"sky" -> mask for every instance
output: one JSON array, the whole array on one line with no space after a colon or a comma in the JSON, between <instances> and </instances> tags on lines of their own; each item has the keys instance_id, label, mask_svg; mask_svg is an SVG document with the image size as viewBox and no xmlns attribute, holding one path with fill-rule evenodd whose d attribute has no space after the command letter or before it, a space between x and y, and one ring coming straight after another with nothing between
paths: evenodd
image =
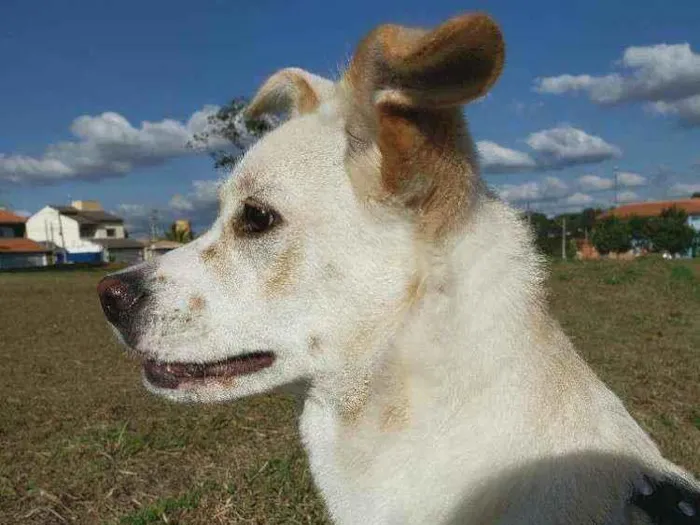
<instances>
[{"instance_id":1,"label":"sky","mask_svg":"<svg viewBox=\"0 0 700 525\"><path fill-rule=\"evenodd\" d=\"M122 215L134 232L143 229L151 210L158 210L160 221L190 217L201 231L216 212L215 187L222 174L214 170L210 157L185 146L192 134L204 130L207 116L235 96L251 97L267 76L284 67L294 66L335 79L360 39L377 24L394 23L428 28L464 11L485 10L500 24L506 43L505 71L488 96L464 108L480 157L484 177L502 197L517 206L552 213L640 200L685 197L700 190L700 4L697 0L577 2L531 1L373 1L335 2L124 0L118 2L2 0L0 8L0 205L28 215L48 204L64 204L77 199L98 199L106 209Z\"/></svg>"}]
</instances>

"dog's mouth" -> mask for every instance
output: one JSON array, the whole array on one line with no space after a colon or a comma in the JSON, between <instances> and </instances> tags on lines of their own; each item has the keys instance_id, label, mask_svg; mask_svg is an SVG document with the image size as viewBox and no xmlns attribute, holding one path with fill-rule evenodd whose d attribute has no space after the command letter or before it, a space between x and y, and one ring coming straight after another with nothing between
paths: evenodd
<instances>
[{"instance_id":1,"label":"dog's mouth","mask_svg":"<svg viewBox=\"0 0 700 525\"><path fill-rule=\"evenodd\" d=\"M209 381L224 380L256 372L271 366L276 358L272 352L254 352L211 363L160 362L155 360L146 360L143 364L144 373L148 382L154 386L165 389L176 389L181 386L195 386L199 383L203 384Z\"/></svg>"}]
</instances>

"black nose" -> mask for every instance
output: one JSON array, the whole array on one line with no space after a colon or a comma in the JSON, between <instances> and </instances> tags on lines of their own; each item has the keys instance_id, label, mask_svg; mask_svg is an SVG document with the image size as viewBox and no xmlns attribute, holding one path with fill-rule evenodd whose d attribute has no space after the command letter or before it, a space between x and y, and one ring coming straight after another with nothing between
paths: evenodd
<instances>
[{"instance_id":1,"label":"black nose","mask_svg":"<svg viewBox=\"0 0 700 525\"><path fill-rule=\"evenodd\" d=\"M97 289L101 304L106 317L127 339L132 339L137 311L141 309L146 296L146 292L143 282L143 277L140 270L104 277L98 284Z\"/></svg>"}]
</instances>

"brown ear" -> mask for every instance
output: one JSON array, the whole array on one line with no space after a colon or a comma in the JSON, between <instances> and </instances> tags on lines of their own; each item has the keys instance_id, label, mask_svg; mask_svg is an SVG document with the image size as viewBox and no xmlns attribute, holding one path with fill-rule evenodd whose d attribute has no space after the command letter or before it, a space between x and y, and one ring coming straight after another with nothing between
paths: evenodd
<instances>
[{"instance_id":1,"label":"brown ear","mask_svg":"<svg viewBox=\"0 0 700 525\"><path fill-rule=\"evenodd\" d=\"M387 100L417 107L436 108L460 105L485 95L500 75L504 64L505 46L499 27L488 15L477 13L459 16L451 19L431 31L391 25L381 26L369 34L359 46L348 73L350 82L356 88L372 90L377 97L376 101Z\"/></svg>"},{"instance_id":2,"label":"brown ear","mask_svg":"<svg viewBox=\"0 0 700 525\"><path fill-rule=\"evenodd\" d=\"M496 81L503 69L505 48L500 30L491 18L483 14L469 14L453 18L431 31L391 25L381 26L370 33L360 44L343 81L347 103L348 159L351 166L369 165L361 157L378 149L381 191L388 197L420 213L423 228L437 235L454 225L466 207L478 176L474 148L461 112L461 105L484 95ZM356 182L368 187L374 185L369 181L360 181L358 177L367 177L367 173L354 175Z\"/></svg>"},{"instance_id":3,"label":"brown ear","mask_svg":"<svg viewBox=\"0 0 700 525\"><path fill-rule=\"evenodd\" d=\"M277 72L266 80L246 109L246 116L251 119L266 113L289 113L290 118L315 111L323 100L331 95L335 84L331 81L298 68L286 68Z\"/></svg>"}]
</instances>

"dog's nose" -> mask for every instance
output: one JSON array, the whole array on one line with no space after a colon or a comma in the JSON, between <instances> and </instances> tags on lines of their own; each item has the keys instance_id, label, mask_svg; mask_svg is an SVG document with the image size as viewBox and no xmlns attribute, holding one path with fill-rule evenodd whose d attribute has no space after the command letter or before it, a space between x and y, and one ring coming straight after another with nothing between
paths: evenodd
<instances>
[{"instance_id":1,"label":"dog's nose","mask_svg":"<svg viewBox=\"0 0 700 525\"><path fill-rule=\"evenodd\" d=\"M101 304L106 317L112 324L123 332L129 328L134 314L137 310L146 294L144 289L142 276L136 272L127 272L122 274L107 276L98 283L97 289Z\"/></svg>"}]
</instances>

